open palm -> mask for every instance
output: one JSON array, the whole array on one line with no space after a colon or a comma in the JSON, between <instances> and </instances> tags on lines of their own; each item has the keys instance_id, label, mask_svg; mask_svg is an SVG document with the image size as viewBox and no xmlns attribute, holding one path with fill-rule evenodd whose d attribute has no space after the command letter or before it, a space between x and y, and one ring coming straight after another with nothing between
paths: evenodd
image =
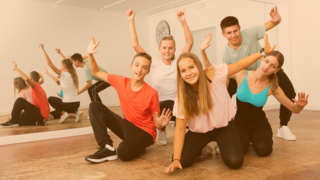
<instances>
[{"instance_id":1,"label":"open palm","mask_svg":"<svg viewBox=\"0 0 320 180\"><path fill-rule=\"evenodd\" d=\"M161 115L158 115L158 113L156 113L156 120L158 124L162 127L166 126L169 122L171 118L171 112L169 108L166 112L165 110L167 109L164 108Z\"/></svg>"},{"instance_id":2,"label":"open palm","mask_svg":"<svg viewBox=\"0 0 320 180\"><path fill-rule=\"evenodd\" d=\"M275 45L271 48L270 44L268 40L268 34L265 35L265 40L264 53L267 54L271 53L275 48L277 46Z\"/></svg>"},{"instance_id":3,"label":"open palm","mask_svg":"<svg viewBox=\"0 0 320 180\"><path fill-rule=\"evenodd\" d=\"M280 22L281 21L281 17L277 9L277 7L273 8L272 8L270 12L270 15L272 19L271 18L271 22L275 23L276 24Z\"/></svg>"},{"instance_id":4,"label":"open palm","mask_svg":"<svg viewBox=\"0 0 320 180\"><path fill-rule=\"evenodd\" d=\"M17 67L17 65L15 61L12 61L12 62L14 66L13 67L14 72L15 71Z\"/></svg>"},{"instance_id":5,"label":"open palm","mask_svg":"<svg viewBox=\"0 0 320 180\"><path fill-rule=\"evenodd\" d=\"M308 103L308 99L309 95L307 95L306 97L305 92L302 92L298 93L298 100L294 99L293 100L296 104L302 107L306 106Z\"/></svg>"},{"instance_id":6,"label":"open palm","mask_svg":"<svg viewBox=\"0 0 320 180\"><path fill-rule=\"evenodd\" d=\"M94 54L98 52L99 51L95 51L96 47L99 45L100 41L100 40L96 43L94 38L92 35L90 39L91 39L91 40L87 48L88 55L89 54Z\"/></svg>"},{"instance_id":7,"label":"open palm","mask_svg":"<svg viewBox=\"0 0 320 180\"><path fill-rule=\"evenodd\" d=\"M200 47L201 52L202 51L206 49L211 45L210 42L212 38L212 33L209 33L207 38L207 35L205 35L205 38Z\"/></svg>"}]
</instances>

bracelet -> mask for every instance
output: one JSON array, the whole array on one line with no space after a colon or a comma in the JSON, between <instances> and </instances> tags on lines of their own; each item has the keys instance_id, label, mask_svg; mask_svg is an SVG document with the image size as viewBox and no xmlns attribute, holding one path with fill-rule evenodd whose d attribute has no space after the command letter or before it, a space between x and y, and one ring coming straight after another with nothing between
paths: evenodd
<instances>
[{"instance_id":1,"label":"bracelet","mask_svg":"<svg viewBox=\"0 0 320 180\"><path fill-rule=\"evenodd\" d=\"M180 162L180 160L178 159L172 159L174 160L172 161L177 160Z\"/></svg>"}]
</instances>

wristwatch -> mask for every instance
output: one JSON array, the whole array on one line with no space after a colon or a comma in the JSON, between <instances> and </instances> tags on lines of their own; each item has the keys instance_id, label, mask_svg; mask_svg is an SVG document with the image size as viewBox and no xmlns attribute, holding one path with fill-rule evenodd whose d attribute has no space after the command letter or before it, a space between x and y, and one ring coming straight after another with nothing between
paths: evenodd
<instances>
[{"instance_id":1,"label":"wristwatch","mask_svg":"<svg viewBox=\"0 0 320 180\"><path fill-rule=\"evenodd\" d=\"M261 47L260 52L263 56L264 58L266 55L264 52L264 48L262 48Z\"/></svg>"}]
</instances>

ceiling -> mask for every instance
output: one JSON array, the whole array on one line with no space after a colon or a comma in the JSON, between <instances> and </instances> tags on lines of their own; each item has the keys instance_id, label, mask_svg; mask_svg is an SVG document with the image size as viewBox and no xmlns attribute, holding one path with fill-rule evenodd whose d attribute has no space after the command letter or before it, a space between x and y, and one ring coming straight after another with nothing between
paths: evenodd
<instances>
[{"instance_id":1,"label":"ceiling","mask_svg":"<svg viewBox=\"0 0 320 180\"><path fill-rule=\"evenodd\" d=\"M85 8L96 9L98 10L103 7L111 5L120 1L123 1L119 3L104 9L102 10L107 11L111 11L124 12L130 8L134 9L136 13L142 12L141 13L141 14L148 15L152 14L169 9L173 7L176 7L188 4L193 2L200 1L198 0L27 0L30 1L34 1L46 3L49 3L53 5L58 2L62 1L54 6L69 6Z\"/></svg>"}]
</instances>

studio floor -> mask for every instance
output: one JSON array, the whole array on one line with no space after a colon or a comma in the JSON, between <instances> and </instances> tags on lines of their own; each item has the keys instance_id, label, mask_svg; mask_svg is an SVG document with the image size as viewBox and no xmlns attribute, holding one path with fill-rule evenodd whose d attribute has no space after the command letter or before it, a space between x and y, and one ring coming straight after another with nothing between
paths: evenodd
<instances>
[{"instance_id":1,"label":"studio floor","mask_svg":"<svg viewBox=\"0 0 320 180\"><path fill-rule=\"evenodd\" d=\"M168 146L160 146L156 144L150 147L136 159L128 162L124 162L120 160L106 162L99 164L92 164L83 159L88 155L93 154L98 148L95 139L93 135L88 135L49 140L10 145L0 146L0 180L25 180L30 179L41 180L45 179L64 180L89 180L112 179L182 179L186 180L207 179L234 179L238 180L279 179L301 180L320 179L320 111L304 111L298 115L293 115L289 125L292 131L297 137L297 141L288 141L281 139L276 136L279 120L278 118L279 114L278 110L267 111L267 116L272 126L274 143L272 155L264 158L259 158L256 154L251 146L245 157L243 165L239 170L233 170L229 168L223 163L222 159L213 152L212 155L202 158L198 158L194 164L190 167L182 170L177 170L170 174L166 174L162 171L170 164L173 150L173 129L170 123L167 128L167 134ZM120 143L120 139L110 132L111 137L114 141L115 147ZM213 148L217 143L213 142L209 144Z\"/></svg>"}]
</instances>

